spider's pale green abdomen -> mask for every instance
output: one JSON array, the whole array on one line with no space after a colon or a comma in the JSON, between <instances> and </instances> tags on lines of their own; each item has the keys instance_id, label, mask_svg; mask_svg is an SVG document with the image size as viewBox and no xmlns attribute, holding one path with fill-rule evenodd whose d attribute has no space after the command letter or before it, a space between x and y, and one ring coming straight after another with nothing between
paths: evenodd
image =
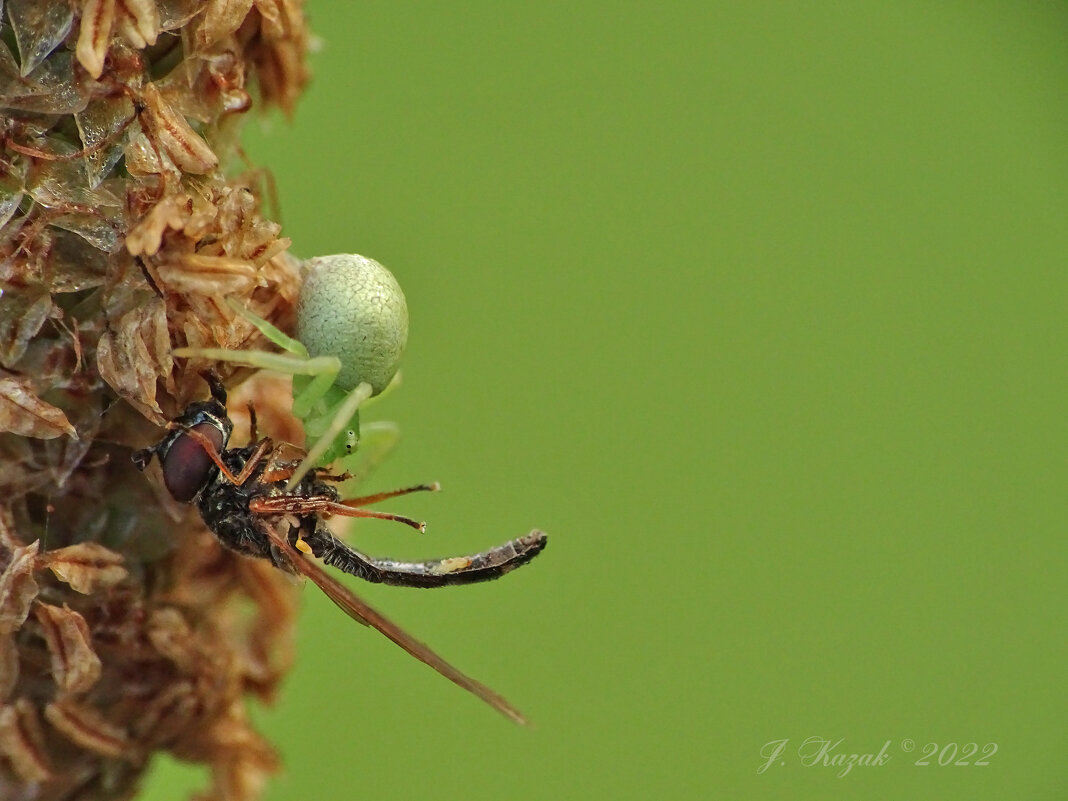
<instances>
[{"instance_id":1,"label":"spider's pale green abdomen","mask_svg":"<svg viewBox=\"0 0 1068 801\"><path fill-rule=\"evenodd\" d=\"M375 260L355 254L339 254L308 259L304 265L305 276L297 309L297 337L307 348L311 356L333 355L340 359L342 367L337 379L338 386L349 391L362 382L370 383L375 395L384 390L396 373L407 342L408 330L408 310L403 292L391 272Z\"/></svg>"}]
</instances>

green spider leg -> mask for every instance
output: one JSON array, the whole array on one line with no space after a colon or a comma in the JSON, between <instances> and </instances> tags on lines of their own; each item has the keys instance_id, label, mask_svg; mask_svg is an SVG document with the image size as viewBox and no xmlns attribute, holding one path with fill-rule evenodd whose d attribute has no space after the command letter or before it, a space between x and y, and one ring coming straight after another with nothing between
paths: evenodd
<instances>
[{"instance_id":1,"label":"green spider leg","mask_svg":"<svg viewBox=\"0 0 1068 801\"><path fill-rule=\"evenodd\" d=\"M287 489L291 491L312 468L319 464L328 464L343 454L338 452L342 448L346 453L354 450L359 438L358 411L361 405L371 396L373 389L369 383L361 382L337 405L326 429L322 432L288 482ZM306 436L310 437L316 431L306 426Z\"/></svg>"},{"instance_id":2,"label":"green spider leg","mask_svg":"<svg viewBox=\"0 0 1068 801\"><path fill-rule=\"evenodd\" d=\"M314 466L328 464L355 451L359 438L359 409L370 397L373 388L366 381L347 391L336 384L336 378L341 366L340 360L333 356L311 357L303 344L287 335L271 324L230 300L229 305L259 330L267 339L283 348L288 353L214 348L179 348L172 351L176 357L212 359L293 375L293 415L302 421L307 442L314 441L290 482L290 487L295 486Z\"/></svg>"},{"instance_id":3,"label":"green spider leg","mask_svg":"<svg viewBox=\"0 0 1068 801\"><path fill-rule=\"evenodd\" d=\"M334 356L311 357L303 344L287 335L267 321L253 314L231 299L227 303L241 316L257 328L267 338L288 353L275 353L266 351L184 347L173 350L173 354L179 357L213 359L288 374L294 377L293 414L300 419L306 420L335 384L336 377L341 368L340 360Z\"/></svg>"},{"instance_id":4,"label":"green spider leg","mask_svg":"<svg viewBox=\"0 0 1068 801\"><path fill-rule=\"evenodd\" d=\"M253 325L269 340L296 357L294 367L308 369L278 370L294 375L294 385L293 412L298 419L305 420L335 384L337 375L341 368L340 360L334 356L327 356L312 358L304 345L297 340L290 337L269 322L248 311L230 298L227 304L241 316ZM264 369L278 369L270 366Z\"/></svg>"}]
</instances>

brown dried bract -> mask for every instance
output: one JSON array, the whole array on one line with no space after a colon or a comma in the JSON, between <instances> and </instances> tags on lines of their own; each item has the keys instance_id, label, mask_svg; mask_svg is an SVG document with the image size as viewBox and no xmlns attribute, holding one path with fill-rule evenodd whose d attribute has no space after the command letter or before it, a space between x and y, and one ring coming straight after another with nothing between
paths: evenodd
<instances>
[{"instance_id":1,"label":"brown dried bract","mask_svg":"<svg viewBox=\"0 0 1068 801\"><path fill-rule=\"evenodd\" d=\"M52 773L50 763L46 755L42 727L35 707L27 699L19 699L12 705L0 707L0 754L6 758L15 774L25 782L41 782L50 778Z\"/></svg>"},{"instance_id":2,"label":"brown dried bract","mask_svg":"<svg viewBox=\"0 0 1068 801\"><path fill-rule=\"evenodd\" d=\"M275 575L278 571L265 562L242 560L238 563L238 577L242 588L253 600L256 606L256 614L252 616L248 632L242 639L247 645L243 661L243 666L250 689L265 701L271 702L282 678L292 665L293 653L292 635L296 614L296 600L292 587L279 583Z\"/></svg>"},{"instance_id":3,"label":"brown dried bract","mask_svg":"<svg viewBox=\"0 0 1068 801\"><path fill-rule=\"evenodd\" d=\"M196 30L196 45L201 49L206 49L224 37L232 35L246 18L253 5L252 0L209 0L205 11L203 24Z\"/></svg>"},{"instance_id":4,"label":"brown dried bract","mask_svg":"<svg viewBox=\"0 0 1068 801\"><path fill-rule=\"evenodd\" d=\"M97 367L101 376L126 400L151 419L161 425L166 421L156 399L157 380L174 369L169 348L169 333L165 304L157 300L148 300L142 305L122 315L100 339L97 348Z\"/></svg>"},{"instance_id":5,"label":"brown dried bract","mask_svg":"<svg viewBox=\"0 0 1068 801\"><path fill-rule=\"evenodd\" d=\"M157 254L162 244L164 233L169 230L181 231L192 214L192 199L184 193L177 193L161 199L130 232L126 241L126 246L129 253L134 256L146 255L153 256Z\"/></svg>"},{"instance_id":6,"label":"brown dried bract","mask_svg":"<svg viewBox=\"0 0 1068 801\"><path fill-rule=\"evenodd\" d=\"M16 532L15 527L14 515L9 507L0 504L0 565L3 565L6 571L6 565L13 561L13 556L19 548L24 547Z\"/></svg>"},{"instance_id":7,"label":"brown dried bract","mask_svg":"<svg viewBox=\"0 0 1068 801\"><path fill-rule=\"evenodd\" d=\"M132 725L132 734L146 749L173 743L198 720L198 712L202 709L203 699L198 695L196 683L186 678L172 681L158 694L150 698L140 710Z\"/></svg>"},{"instance_id":8,"label":"brown dried bract","mask_svg":"<svg viewBox=\"0 0 1068 801\"><path fill-rule=\"evenodd\" d=\"M185 674L196 674L198 665L204 655L187 621L177 609L165 607L153 612L148 622L147 631L148 638L158 653L171 661Z\"/></svg>"},{"instance_id":9,"label":"brown dried bract","mask_svg":"<svg viewBox=\"0 0 1068 801\"><path fill-rule=\"evenodd\" d=\"M0 377L0 431L7 431L22 436L49 439L66 435L77 439L77 433L62 410L42 400L30 391L25 383L14 378Z\"/></svg>"},{"instance_id":10,"label":"brown dried bract","mask_svg":"<svg viewBox=\"0 0 1068 801\"><path fill-rule=\"evenodd\" d=\"M187 292L210 287L213 293L225 296L231 294L245 294L258 284L257 269L247 261L230 257L199 254L188 254L170 263L164 263L159 266L159 274L162 281L170 289Z\"/></svg>"},{"instance_id":11,"label":"brown dried bract","mask_svg":"<svg viewBox=\"0 0 1068 801\"><path fill-rule=\"evenodd\" d=\"M35 613L41 627L51 658L51 672L57 686L61 691L75 694L87 692L99 679L101 674L101 661L94 650L88 626L82 615L67 608L40 603L36 606Z\"/></svg>"},{"instance_id":12,"label":"brown dried bract","mask_svg":"<svg viewBox=\"0 0 1068 801\"><path fill-rule=\"evenodd\" d=\"M301 12L301 4L296 0L256 0L256 6L266 21L259 39L250 43L250 54L256 66L261 92L265 99L278 104L288 114L292 113L296 100L308 79L308 72L305 63L307 40Z\"/></svg>"},{"instance_id":13,"label":"brown dried bract","mask_svg":"<svg viewBox=\"0 0 1068 801\"><path fill-rule=\"evenodd\" d=\"M68 696L45 706L45 716L55 729L64 735L72 742L92 752L103 756L136 759L136 751L132 749L128 734L120 727L108 722L97 710Z\"/></svg>"},{"instance_id":14,"label":"brown dried bract","mask_svg":"<svg viewBox=\"0 0 1068 801\"><path fill-rule=\"evenodd\" d=\"M0 634L7 634L19 629L28 616L31 605L37 596L39 588L33 574L35 567L35 559L39 545L36 541L29 546L23 547L16 545L4 570L0 575Z\"/></svg>"},{"instance_id":15,"label":"brown dried bract","mask_svg":"<svg viewBox=\"0 0 1068 801\"><path fill-rule=\"evenodd\" d=\"M87 595L116 585L129 575L124 565L124 556L95 542L85 542L46 553L39 557L39 561L60 579L70 585L75 591Z\"/></svg>"},{"instance_id":16,"label":"brown dried bract","mask_svg":"<svg viewBox=\"0 0 1068 801\"><path fill-rule=\"evenodd\" d=\"M184 741L175 749L178 756L196 761L208 761L212 766L212 788L208 794L193 796L204 801L250 801L259 797L268 776L277 770L279 765L278 756L272 747L249 727L244 704L232 703L219 714L199 738Z\"/></svg>"},{"instance_id":17,"label":"brown dried bract","mask_svg":"<svg viewBox=\"0 0 1068 801\"><path fill-rule=\"evenodd\" d=\"M142 89L141 98L145 111L142 122L150 136L155 138L176 166L185 172L193 174L203 174L215 169L219 163L218 158L207 143L167 101L154 83L146 83Z\"/></svg>"}]
</instances>

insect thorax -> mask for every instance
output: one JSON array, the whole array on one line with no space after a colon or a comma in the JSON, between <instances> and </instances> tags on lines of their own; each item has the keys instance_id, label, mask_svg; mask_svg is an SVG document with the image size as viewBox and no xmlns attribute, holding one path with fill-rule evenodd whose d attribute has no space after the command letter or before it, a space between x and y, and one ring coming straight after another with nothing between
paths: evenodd
<instances>
[{"instance_id":1,"label":"insect thorax","mask_svg":"<svg viewBox=\"0 0 1068 801\"><path fill-rule=\"evenodd\" d=\"M225 546L244 555L269 559L277 565L281 566L269 538L262 530L262 526L278 524L278 520L258 514L249 509L252 499L271 497L282 494L303 496L322 495L337 497L336 489L320 480L314 472L307 475L293 491L286 493L286 480L264 481L263 477L266 467L264 463L241 486L236 485L223 476L218 474L201 494L197 503L202 518L208 527ZM223 461L233 474L239 473L255 449L254 444L245 447L226 450L221 454ZM298 523L300 528L314 530L319 523L316 515L300 516Z\"/></svg>"}]
</instances>

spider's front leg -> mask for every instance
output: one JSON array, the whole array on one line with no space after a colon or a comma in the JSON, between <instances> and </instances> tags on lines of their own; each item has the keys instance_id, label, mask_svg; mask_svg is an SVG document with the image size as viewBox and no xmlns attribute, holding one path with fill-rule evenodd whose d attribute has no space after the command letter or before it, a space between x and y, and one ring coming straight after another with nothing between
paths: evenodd
<instances>
[{"instance_id":1,"label":"spider's front leg","mask_svg":"<svg viewBox=\"0 0 1068 801\"><path fill-rule=\"evenodd\" d=\"M314 414L310 409L305 419L305 433L308 440L315 439L306 456L296 470L287 487L291 491L309 471L319 465L326 465L354 452L359 441L359 409L373 394L373 387L368 382L361 382L352 390L346 393L335 385L329 388L321 399L328 406L328 410L320 414ZM294 397L294 414L297 415L298 396Z\"/></svg>"},{"instance_id":2,"label":"spider's front leg","mask_svg":"<svg viewBox=\"0 0 1068 801\"><path fill-rule=\"evenodd\" d=\"M265 320L231 302L231 306L262 333L267 339L283 349L285 353L217 348L176 348L173 353L179 358L198 358L231 363L288 374L293 377L292 414L300 420L305 428L307 455L294 472L288 487L292 490L310 470L319 465L328 464L355 451L359 438L359 409L375 392L370 383L361 381L349 391L337 385L337 378L342 366L341 360L334 356L311 357L306 347Z\"/></svg>"},{"instance_id":3,"label":"spider's front leg","mask_svg":"<svg viewBox=\"0 0 1068 801\"><path fill-rule=\"evenodd\" d=\"M249 311L231 299L229 306L258 330L269 341L280 347L286 353L252 350L238 350L222 348L178 348L173 351L174 355L183 358L200 358L244 365L295 376L293 408L294 415L302 420L306 418L334 384L342 366L340 359L334 356L311 357L306 347L299 341L289 336L272 324Z\"/></svg>"}]
</instances>

